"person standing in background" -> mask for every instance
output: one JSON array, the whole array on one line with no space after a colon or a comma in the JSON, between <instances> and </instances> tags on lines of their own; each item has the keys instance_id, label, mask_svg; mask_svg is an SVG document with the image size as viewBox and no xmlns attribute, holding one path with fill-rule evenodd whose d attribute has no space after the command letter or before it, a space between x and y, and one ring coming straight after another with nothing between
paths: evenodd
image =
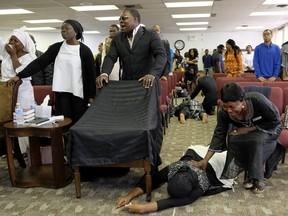
<instances>
[{"instance_id":1,"label":"person standing in background","mask_svg":"<svg viewBox=\"0 0 288 216\"><path fill-rule=\"evenodd\" d=\"M100 75L100 71L102 60L103 46L104 46L103 43L100 43L98 46L98 52L94 59L95 63L96 77Z\"/></svg>"},{"instance_id":2,"label":"person standing in background","mask_svg":"<svg viewBox=\"0 0 288 216\"><path fill-rule=\"evenodd\" d=\"M270 29L266 29L263 33L262 35L263 35L264 42L255 47L254 54L253 64L255 69L255 74L258 79L262 82L267 82L265 81L274 82L277 77L279 77L280 72L281 62L280 49L278 45L272 43L272 39L273 35L272 31Z\"/></svg>"},{"instance_id":3,"label":"person standing in background","mask_svg":"<svg viewBox=\"0 0 288 216\"><path fill-rule=\"evenodd\" d=\"M212 57L209 53L209 50L207 49L205 49L205 53L202 57L202 61L204 66L204 70L206 74L207 75L211 75L211 69Z\"/></svg>"},{"instance_id":4,"label":"person standing in background","mask_svg":"<svg viewBox=\"0 0 288 216\"><path fill-rule=\"evenodd\" d=\"M243 64L244 72L250 73L254 73L254 69L253 64L254 53L252 52L252 48L253 49L251 45L247 45L246 48L246 52L247 50L246 54L243 55Z\"/></svg>"},{"instance_id":5,"label":"person standing in background","mask_svg":"<svg viewBox=\"0 0 288 216\"><path fill-rule=\"evenodd\" d=\"M287 81L288 79L288 41L282 44L281 54L281 58L282 62L281 61L282 76L282 80Z\"/></svg>"},{"instance_id":6,"label":"person standing in background","mask_svg":"<svg viewBox=\"0 0 288 216\"><path fill-rule=\"evenodd\" d=\"M171 64L171 57L170 59L171 53L170 48L170 44L168 40L162 39L162 42L164 46L166 53L167 57L167 61L165 67L161 76L162 81L163 80L167 80L167 78L170 72ZM157 31L156 32L159 36L161 39L161 29L159 25L155 25L154 27L153 25L153 30Z\"/></svg>"},{"instance_id":7,"label":"person standing in background","mask_svg":"<svg viewBox=\"0 0 288 216\"><path fill-rule=\"evenodd\" d=\"M242 58L242 54L240 48L237 46L236 45L235 41L231 39L228 39L226 43L226 47L225 58L224 62L227 75L227 77L240 77L243 72L244 74Z\"/></svg>"},{"instance_id":8,"label":"person standing in background","mask_svg":"<svg viewBox=\"0 0 288 216\"><path fill-rule=\"evenodd\" d=\"M216 73L225 73L224 60L223 56L224 46L225 45L222 44L218 45L216 50L217 51L213 52L212 56L212 60L213 72Z\"/></svg>"},{"instance_id":9,"label":"person standing in background","mask_svg":"<svg viewBox=\"0 0 288 216\"><path fill-rule=\"evenodd\" d=\"M198 72L198 63L199 57L198 50L195 48L191 49L189 49L187 61L188 67L186 72L185 70L184 80L186 84L187 90L189 95L194 91L196 84L196 75Z\"/></svg>"},{"instance_id":10,"label":"person standing in background","mask_svg":"<svg viewBox=\"0 0 288 216\"><path fill-rule=\"evenodd\" d=\"M111 24L109 28L109 35L105 40L103 49L102 53L101 64L101 68L104 61L104 59L108 52L111 44L111 42L114 36L119 32L119 27L115 24ZM110 81L111 80L115 80L117 81L120 79L121 73L121 64L118 57L116 64L115 62L112 72L109 76ZM98 76L102 73L100 73L96 75Z\"/></svg>"},{"instance_id":11,"label":"person standing in background","mask_svg":"<svg viewBox=\"0 0 288 216\"><path fill-rule=\"evenodd\" d=\"M52 89L55 93L56 97L55 101L56 115L63 115L72 119L72 124L78 121L88 108L89 103L92 103L96 94L95 78L96 80L94 57L89 47L82 43L83 39L83 27L77 20L67 20L62 23L61 30L61 34L64 40L64 41L56 43L50 46L46 52L32 62L21 72L8 81L8 85L26 77L28 77L38 72L54 61L54 74L53 78ZM35 54L35 47L33 43L33 45Z\"/></svg>"},{"instance_id":12,"label":"person standing in background","mask_svg":"<svg viewBox=\"0 0 288 216\"><path fill-rule=\"evenodd\" d=\"M32 78L31 82L33 86L40 85L52 85L53 75L53 64L49 64L49 65L38 73L37 73L33 75L32 74ZM43 54L44 53L39 50L37 50L37 44L35 39L33 35L30 34L30 36L35 45L36 52L35 54L37 58Z\"/></svg>"},{"instance_id":13,"label":"person standing in background","mask_svg":"<svg viewBox=\"0 0 288 216\"><path fill-rule=\"evenodd\" d=\"M174 55L172 59L173 65L172 71L173 71L177 68L181 68L182 67L183 57L184 56L181 56L180 50L176 49L174 53Z\"/></svg>"}]
</instances>

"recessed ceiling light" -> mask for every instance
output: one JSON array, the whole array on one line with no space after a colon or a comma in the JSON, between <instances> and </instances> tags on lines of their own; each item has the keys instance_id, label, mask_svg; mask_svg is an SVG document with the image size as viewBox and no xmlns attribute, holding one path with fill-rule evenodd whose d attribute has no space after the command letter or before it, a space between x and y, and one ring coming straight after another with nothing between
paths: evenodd
<instances>
[{"instance_id":1,"label":"recessed ceiling light","mask_svg":"<svg viewBox=\"0 0 288 216\"><path fill-rule=\"evenodd\" d=\"M213 1L196 1L194 2L176 2L164 3L167 8L186 7L200 7L211 6L213 5Z\"/></svg>"},{"instance_id":2,"label":"recessed ceiling light","mask_svg":"<svg viewBox=\"0 0 288 216\"><path fill-rule=\"evenodd\" d=\"M32 28L27 27L26 30L30 31L28 30L32 31L35 30L39 31L46 30L54 30L57 28L49 27L30 27Z\"/></svg>"},{"instance_id":3,"label":"recessed ceiling light","mask_svg":"<svg viewBox=\"0 0 288 216\"><path fill-rule=\"evenodd\" d=\"M210 14L202 13L204 14L176 14L172 15L172 18L197 18L210 17Z\"/></svg>"},{"instance_id":4,"label":"recessed ceiling light","mask_svg":"<svg viewBox=\"0 0 288 216\"><path fill-rule=\"evenodd\" d=\"M179 28L180 31L196 31L203 30L207 30L207 27L203 27L205 28Z\"/></svg>"},{"instance_id":5,"label":"recessed ceiling light","mask_svg":"<svg viewBox=\"0 0 288 216\"><path fill-rule=\"evenodd\" d=\"M288 11L274 11L270 12L253 12L249 15L252 16L271 16L284 15L288 15Z\"/></svg>"},{"instance_id":6,"label":"recessed ceiling light","mask_svg":"<svg viewBox=\"0 0 288 216\"><path fill-rule=\"evenodd\" d=\"M109 17L96 17L94 18L100 21L112 21L119 20L119 16L113 16Z\"/></svg>"},{"instance_id":7,"label":"recessed ceiling light","mask_svg":"<svg viewBox=\"0 0 288 216\"><path fill-rule=\"evenodd\" d=\"M208 22L178 22L180 23L176 23L176 25L182 26L189 25L208 25Z\"/></svg>"},{"instance_id":8,"label":"recessed ceiling light","mask_svg":"<svg viewBox=\"0 0 288 216\"><path fill-rule=\"evenodd\" d=\"M0 15L4 15L19 14L26 14L35 13L24 9L0 9Z\"/></svg>"},{"instance_id":9,"label":"recessed ceiling light","mask_svg":"<svg viewBox=\"0 0 288 216\"><path fill-rule=\"evenodd\" d=\"M287 4L288 2L287 0L267 0L263 2L263 5L274 5L283 4Z\"/></svg>"},{"instance_id":10,"label":"recessed ceiling light","mask_svg":"<svg viewBox=\"0 0 288 216\"><path fill-rule=\"evenodd\" d=\"M23 22L34 24L39 23L58 23L63 22L63 21L56 19L44 19L42 20L23 20Z\"/></svg>"},{"instance_id":11,"label":"recessed ceiling light","mask_svg":"<svg viewBox=\"0 0 288 216\"><path fill-rule=\"evenodd\" d=\"M118 10L119 8L114 5L95 5L91 6L75 6L69 7L72 9L78 11L96 11L111 10Z\"/></svg>"},{"instance_id":12,"label":"recessed ceiling light","mask_svg":"<svg viewBox=\"0 0 288 216\"><path fill-rule=\"evenodd\" d=\"M262 29L265 27L261 26L241 26L234 28L237 30L245 30L258 29Z\"/></svg>"},{"instance_id":13,"label":"recessed ceiling light","mask_svg":"<svg viewBox=\"0 0 288 216\"><path fill-rule=\"evenodd\" d=\"M101 32L97 31L85 31L82 33L87 34L99 34Z\"/></svg>"}]
</instances>

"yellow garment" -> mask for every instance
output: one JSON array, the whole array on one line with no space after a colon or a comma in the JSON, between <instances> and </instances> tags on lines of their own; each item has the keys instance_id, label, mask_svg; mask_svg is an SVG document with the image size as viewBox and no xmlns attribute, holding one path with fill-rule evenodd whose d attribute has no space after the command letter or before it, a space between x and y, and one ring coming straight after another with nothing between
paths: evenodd
<instances>
[{"instance_id":1,"label":"yellow garment","mask_svg":"<svg viewBox=\"0 0 288 216\"><path fill-rule=\"evenodd\" d=\"M231 51L233 52L227 52L227 54L225 54L225 61L224 61L226 72L227 70L227 77L234 77L241 76L242 73L244 73L244 71L242 63L242 56L241 52L238 52L235 59L234 52L234 50Z\"/></svg>"}]
</instances>

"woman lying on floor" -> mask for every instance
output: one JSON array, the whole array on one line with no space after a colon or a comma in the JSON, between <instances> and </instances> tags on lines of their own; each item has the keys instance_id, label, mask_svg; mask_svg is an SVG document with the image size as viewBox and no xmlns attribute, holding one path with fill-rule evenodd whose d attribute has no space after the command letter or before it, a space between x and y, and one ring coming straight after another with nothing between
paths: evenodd
<instances>
[{"instance_id":1,"label":"woman lying on floor","mask_svg":"<svg viewBox=\"0 0 288 216\"><path fill-rule=\"evenodd\" d=\"M170 197L166 199L161 200L143 204L134 203L130 203L131 200L136 197L145 193L145 182L144 177L134 189L127 194L116 199L116 208L124 206L125 210L131 213L141 213L154 212L169 208L191 204L199 198L199 197L219 193L232 188L233 184L233 179L225 180L219 179L224 167L226 156L226 152L218 153L213 157L213 161L209 161L209 164L205 172L198 168L192 165L193 161L200 161L205 155L208 148L204 146L190 146L183 157L178 161L167 166L161 170L152 177L152 190L158 188L167 181L167 190Z\"/></svg>"}]
</instances>

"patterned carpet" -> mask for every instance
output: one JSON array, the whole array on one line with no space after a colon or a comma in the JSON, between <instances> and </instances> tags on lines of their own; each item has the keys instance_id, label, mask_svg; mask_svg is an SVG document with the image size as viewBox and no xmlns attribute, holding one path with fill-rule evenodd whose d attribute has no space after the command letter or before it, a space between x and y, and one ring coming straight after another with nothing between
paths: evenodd
<instances>
[{"instance_id":1,"label":"patterned carpet","mask_svg":"<svg viewBox=\"0 0 288 216\"><path fill-rule=\"evenodd\" d=\"M0 216L15 215L26 216L59 216L77 215L86 216L99 215L103 216L120 215L131 215L121 209L115 209L115 201L116 197L129 191L144 173L141 169L131 169L129 173L120 177L101 177L97 178L92 182L82 182L82 195L80 199L76 199L75 194L74 182L63 188L59 189L49 189L40 187L36 188L20 188L12 187L10 182L6 159L0 159ZM243 175L240 175L237 180L238 184L234 186L234 191L228 191L212 196L201 198L191 205L164 210L160 212L148 214L147 215L179 216L184 215L206 216L211 215L216 216L220 215L255 216L271 215L276 216L284 216L288 214L287 196L288 192L288 164L287 161L283 164L279 164L271 179L266 180L266 188L263 194L256 195L242 187L243 179ZM172 118L166 133L161 154L163 162L162 167L175 161L181 156L188 146L197 144L208 145L216 123L216 116L208 116L209 124L202 124L201 121L188 120L187 124L180 124L175 117ZM158 200L168 196L165 185L152 192L152 199ZM134 200L138 202L145 202L145 195Z\"/></svg>"}]
</instances>

